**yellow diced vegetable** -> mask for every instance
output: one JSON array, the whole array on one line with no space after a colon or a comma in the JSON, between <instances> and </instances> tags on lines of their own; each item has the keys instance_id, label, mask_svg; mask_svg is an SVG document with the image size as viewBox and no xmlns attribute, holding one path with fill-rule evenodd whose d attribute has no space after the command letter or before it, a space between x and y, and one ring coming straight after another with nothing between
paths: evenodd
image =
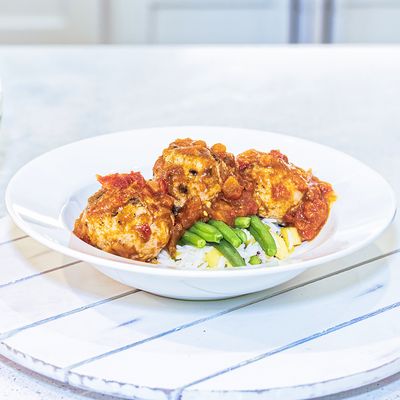
<instances>
[{"instance_id":1,"label":"yellow diced vegetable","mask_svg":"<svg viewBox=\"0 0 400 400\"><path fill-rule=\"evenodd\" d=\"M286 227L281 229L281 234L284 240L289 251L290 252L294 251L294 246L300 245L302 241L296 228L294 227Z\"/></svg>"},{"instance_id":2,"label":"yellow diced vegetable","mask_svg":"<svg viewBox=\"0 0 400 400\"><path fill-rule=\"evenodd\" d=\"M270 232L275 242L277 249L277 251L275 257L281 260L282 260L288 257L289 256L289 252L285 242L283 238L275 233L271 231Z\"/></svg>"},{"instance_id":3,"label":"yellow diced vegetable","mask_svg":"<svg viewBox=\"0 0 400 400\"><path fill-rule=\"evenodd\" d=\"M205 260L207 263L209 267L216 267L221 257L221 254L217 249L213 248L205 254Z\"/></svg>"},{"instance_id":4,"label":"yellow diced vegetable","mask_svg":"<svg viewBox=\"0 0 400 400\"><path fill-rule=\"evenodd\" d=\"M246 243L246 247L247 246L251 244L255 244L256 242L256 241L253 236L250 235L250 239L249 237Z\"/></svg>"}]
</instances>

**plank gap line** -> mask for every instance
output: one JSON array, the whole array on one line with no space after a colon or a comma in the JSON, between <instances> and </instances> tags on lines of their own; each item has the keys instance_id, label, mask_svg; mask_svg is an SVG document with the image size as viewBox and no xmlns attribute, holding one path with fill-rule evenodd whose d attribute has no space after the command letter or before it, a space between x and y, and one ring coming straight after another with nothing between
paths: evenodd
<instances>
[{"instance_id":1,"label":"plank gap line","mask_svg":"<svg viewBox=\"0 0 400 400\"><path fill-rule=\"evenodd\" d=\"M30 275L2 284L0 284L0 289L16 284L29 280L33 278L53 272L62 269L81 263L83 262L81 261L75 261L56 267L43 271Z\"/></svg>"},{"instance_id":2,"label":"plank gap line","mask_svg":"<svg viewBox=\"0 0 400 400\"><path fill-rule=\"evenodd\" d=\"M30 237L28 235L24 235L13 239L8 240L0 243L0 247L1 246L14 242Z\"/></svg>"},{"instance_id":3,"label":"plank gap line","mask_svg":"<svg viewBox=\"0 0 400 400\"><path fill-rule=\"evenodd\" d=\"M139 289L133 289L116 295L82 306L59 314L39 320L21 327L10 330L0 334L0 340L2 341L21 332L47 323L70 315L78 313L87 309L93 308L130 295L140 291Z\"/></svg>"}]
</instances>

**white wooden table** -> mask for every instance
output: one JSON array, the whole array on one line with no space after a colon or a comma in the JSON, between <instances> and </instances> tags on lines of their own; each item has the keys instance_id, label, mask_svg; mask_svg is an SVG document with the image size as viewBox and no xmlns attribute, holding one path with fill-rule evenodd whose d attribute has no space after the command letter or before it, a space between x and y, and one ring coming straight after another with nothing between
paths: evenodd
<instances>
[{"instance_id":1,"label":"white wooden table","mask_svg":"<svg viewBox=\"0 0 400 400\"><path fill-rule=\"evenodd\" d=\"M0 192L3 196L6 183L19 166L47 150L78 139L108 132L138 127L170 125L225 125L278 131L318 141L344 151L360 159L385 176L400 197L399 167L400 132L400 47L338 47L334 48L308 47L213 47L132 48L124 47L53 47L2 47L0 51L0 69L4 93L0 156ZM66 386L28 371L4 358L0 358L0 398L25 399L100 399L106 397ZM331 397L335 399L394 399L400 395L400 374L375 384ZM400 225L398 217L391 232L398 232ZM0 216L5 214L4 203L1 199Z\"/></svg>"}]
</instances>

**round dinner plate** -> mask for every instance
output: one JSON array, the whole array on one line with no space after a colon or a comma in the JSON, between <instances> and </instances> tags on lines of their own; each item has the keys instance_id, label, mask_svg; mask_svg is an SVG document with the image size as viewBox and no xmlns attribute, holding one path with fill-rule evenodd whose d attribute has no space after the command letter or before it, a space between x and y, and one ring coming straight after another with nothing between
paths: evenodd
<instances>
[{"instance_id":1,"label":"round dinner plate","mask_svg":"<svg viewBox=\"0 0 400 400\"><path fill-rule=\"evenodd\" d=\"M108 276L127 285L160 295L183 299L212 299L225 298L260 291L287 281L309 268L347 255L368 244L388 226L395 214L395 198L392 190L384 178L362 163L343 153L328 147L298 138L270 132L221 127L164 127L120 132L79 141L53 150L31 161L18 171L10 182L6 192L7 209L17 225L36 240L57 251L89 263ZM99 250L81 241L72 234L74 221L86 205L88 197L98 189L96 174L104 175L117 172L141 171L146 178L151 177L152 166L165 147L173 140L184 137L204 140L210 145L219 142L224 143L230 151L236 154L250 148L266 151L277 149L288 156L290 161L306 169L311 168L316 176L332 184L338 197L327 223L315 240L302 245L287 259L274 266L231 268L223 270L192 270L163 265L155 265L122 258Z\"/></svg>"}]
</instances>

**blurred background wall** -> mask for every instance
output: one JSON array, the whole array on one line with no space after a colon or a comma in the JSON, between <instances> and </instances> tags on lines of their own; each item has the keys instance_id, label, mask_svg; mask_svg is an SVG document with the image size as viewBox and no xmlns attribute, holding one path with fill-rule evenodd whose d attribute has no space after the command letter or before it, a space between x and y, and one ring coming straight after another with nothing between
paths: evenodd
<instances>
[{"instance_id":1,"label":"blurred background wall","mask_svg":"<svg viewBox=\"0 0 400 400\"><path fill-rule=\"evenodd\" d=\"M395 43L400 42L400 0L0 0L0 44L50 44L54 43L75 44L183 44L288 43Z\"/></svg>"}]
</instances>

